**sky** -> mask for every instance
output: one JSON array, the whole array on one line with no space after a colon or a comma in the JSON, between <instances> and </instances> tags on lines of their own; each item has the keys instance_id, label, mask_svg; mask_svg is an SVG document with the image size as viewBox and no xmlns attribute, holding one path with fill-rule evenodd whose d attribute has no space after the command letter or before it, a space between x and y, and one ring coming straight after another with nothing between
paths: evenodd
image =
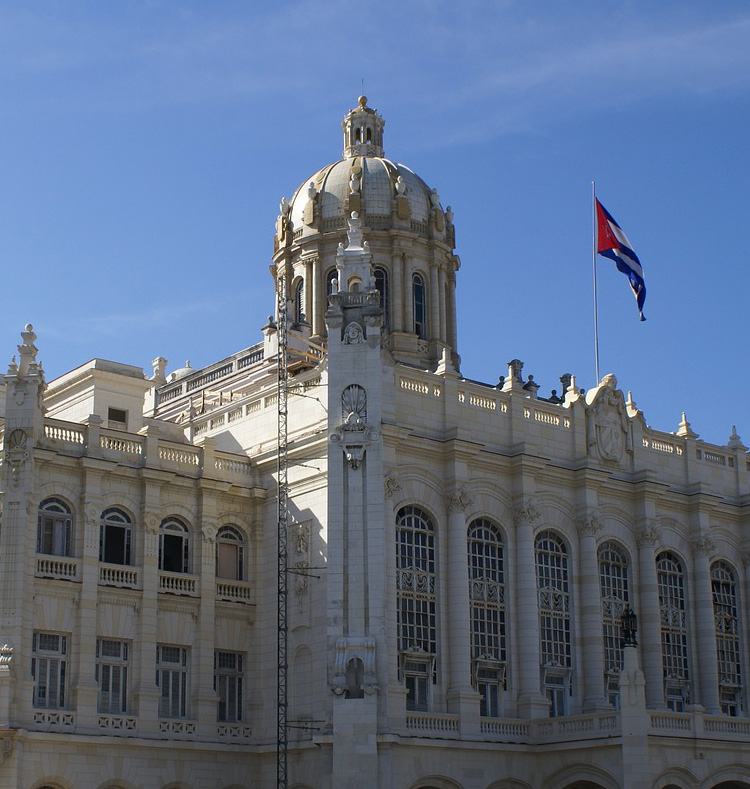
<instances>
[{"instance_id":1,"label":"sky","mask_svg":"<svg viewBox=\"0 0 750 789\"><path fill-rule=\"evenodd\" d=\"M642 324L625 277L604 257L597 262L600 374L613 372L653 428L675 432L684 410L693 429L706 441L724 445L733 426L750 445L747 295L750 291L747 260L750 102L750 4L746 0L633 2L533 0L382 0L376 4L335 1L254 2L0 0L0 258L3 305L0 311L0 364L10 361L25 323L32 322L48 381L96 356L141 366L150 374L152 358L165 356L171 368L206 365L256 343L274 301L270 265L277 206L315 171L342 156L341 120L363 91L386 120L384 154L416 171L454 210L460 269L458 276L458 337L463 376L495 385L510 359L520 358L546 397L568 371L585 390L595 385L592 277L592 189L626 232L642 262L648 291Z\"/></svg>"}]
</instances>

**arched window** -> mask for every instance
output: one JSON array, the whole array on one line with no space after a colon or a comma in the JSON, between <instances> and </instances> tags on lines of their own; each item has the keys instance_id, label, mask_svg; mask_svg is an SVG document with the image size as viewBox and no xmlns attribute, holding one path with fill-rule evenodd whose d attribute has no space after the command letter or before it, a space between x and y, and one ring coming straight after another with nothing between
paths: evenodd
<instances>
[{"instance_id":1,"label":"arched window","mask_svg":"<svg viewBox=\"0 0 750 789\"><path fill-rule=\"evenodd\" d=\"M662 656L665 687L665 700L668 708L674 711L682 711L685 704L689 703L689 674L687 633L683 568L679 559L672 551L665 551L657 556L656 563L660 611Z\"/></svg>"},{"instance_id":2,"label":"arched window","mask_svg":"<svg viewBox=\"0 0 750 789\"><path fill-rule=\"evenodd\" d=\"M71 509L67 504L58 498L53 497L43 500L39 506L38 519L37 542L36 549L38 553L60 556L72 556L72 525L73 521Z\"/></svg>"},{"instance_id":3,"label":"arched window","mask_svg":"<svg viewBox=\"0 0 750 789\"><path fill-rule=\"evenodd\" d=\"M396 527L397 609L398 647L401 659L400 666L407 690L407 708L413 710L426 710L429 706L430 679L434 682L436 645L435 545L434 528L428 515L418 507L408 506L398 511Z\"/></svg>"},{"instance_id":4,"label":"arched window","mask_svg":"<svg viewBox=\"0 0 750 789\"><path fill-rule=\"evenodd\" d=\"M159 569L168 572L189 573L189 531L186 525L176 518L167 518L161 524L159 538Z\"/></svg>"},{"instance_id":5,"label":"arched window","mask_svg":"<svg viewBox=\"0 0 750 789\"><path fill-rule=\"evenodd\" d=\"M740 647L735 575L732 569L725 562L715 562L711 568L711 575L719 683L719 695L722 712L731 716L742 715L742 692Z\"/></svg>"},{"instance_id":6,"label":"arched window","mask_svg":"<svg viewBox=\"0 0 750 789\"><path fill-rule=\"evenodd\" d=\"M620 620L625 606L629 601L629 565L628 556L621 546L613 542L605 542L598 548L598 561L600 585L605 671L605 689L608 700L614 707L619 707L619 675L623 667Z\"/></svg>"},{"instance_id":7,"label":"arched window","mask_svg":"<svg viewBox=\"0 0 750 789\"><path fill-rule=\"evenodd\" d=\"M305 323L304 304L304 282L301 278L295 284L293 288L293 299L294 319L295 323Z\"/></svg>"},{"instance_id":8,"label":"arched window","mask_svg":"<svg viewBox=\"0 0 750 789\"><path fill-rule=\"evenodd\" d=\"M245 570L244 541L243 536L239 530L232 526L224 526L218 531L216 545L216 577L235 580L245 580Z\"/></svg>"},{"instance_id":9,"label":"arched window","mask_svg":"<svg viewBox=\"0 0 750 789\"><path fill-rule=\"evenodd\" d=\"M384 324L387 329L390 325L390 299L388 273L385 269L381 267L374 268L375 285L379 293L379 301L384 314Z\"/></svg>"},{"instance_id":10,"label":"arched window","mask_svg":"<svg viewBox=\"0 0 750 789\"><path fill-rule=\"evenodd\" d=\"M102 513L100 527L99 560L106 563L125 565L131 565L132 533L132 522L128 515L120 509L114 508L109 508Z\"/></svg>"},{"instance_id":11,"label":"arched window","mask_svg":"<svg viewBox=\"0 0 750 789\"><path fill-rule=\"evenodd\" d=\"M424 281L420 274L415 273L412 278L413 294L413 307L414 333L418 335L422 339L426 338L426 293Z\"/></svg>"},{"instance_id":12,"label":"arched window","mask_svg":"<svg viewBox=\"0 0 750 789\"><path fill-rule=\"evenodd\" d=\"M561 538L553 532L543 531L536 538L535 543L540 639L540 656L544 691L550 702L550 716L555 717L568 714L568 697L572 694L571 679L571 629L567 549Z\"/></svg>"},{"instance_id":13,"label":"arched window","mask_svg":"<svg viewBox=\"0 0 750 789\"><path fill-rule=\"evenodd\" d=\"M506 617L503 543L499 530L488 520L480 518L473 521L468 528L468 563L471 630L471 648L475 686L480 695L480 714L484 717L498 717L500 713L500 692L505 682L506 640Z\"/></svg>"}]
</instances>

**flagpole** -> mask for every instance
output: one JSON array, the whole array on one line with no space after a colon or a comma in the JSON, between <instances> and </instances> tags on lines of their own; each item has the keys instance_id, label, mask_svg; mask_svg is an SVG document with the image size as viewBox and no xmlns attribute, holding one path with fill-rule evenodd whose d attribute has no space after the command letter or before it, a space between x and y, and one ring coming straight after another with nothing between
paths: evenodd
<instances>
[{"instance_id":1,"label":"flagpole","mask_svg":"<svg viewBox=\"0 0 750 789\"><path fill-rule=\"evenodd\" d=\"M599 368L598 322L598 309L597 286L596 265L597 243L597 223L596 204L595 181L591 181L592 191L592 263L593 285L594 313L594 335L595 367L596 385L600 382Z\"/></svg>"}]
</instances>

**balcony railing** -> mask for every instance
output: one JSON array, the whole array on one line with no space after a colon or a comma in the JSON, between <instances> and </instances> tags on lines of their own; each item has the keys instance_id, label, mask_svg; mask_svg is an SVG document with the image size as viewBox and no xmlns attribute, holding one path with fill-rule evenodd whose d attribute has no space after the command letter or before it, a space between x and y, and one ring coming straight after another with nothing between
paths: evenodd
<instances>
[{"instance_id":1,"label":"balcony railing","mask_svg":"<svg viewBox=\"0 0 750 789\"><path fill-rule=\"evenodd\" d=\"M36 574L37 577L50 578L60 580L75 581L79 581L79 561L76 559L65 557L37 555Z\"/></svg>"},{"instance_id":2,"label":"balcony railing","mask_svg":"<svg viewBox=\"0 0 750 789\"><path fill-rule=\"evenodd\" d=\"M159 572L159 591L163 593L178 595L197 596L197 580L196 576L181 573Z\"/></svg>"}]
</instances>

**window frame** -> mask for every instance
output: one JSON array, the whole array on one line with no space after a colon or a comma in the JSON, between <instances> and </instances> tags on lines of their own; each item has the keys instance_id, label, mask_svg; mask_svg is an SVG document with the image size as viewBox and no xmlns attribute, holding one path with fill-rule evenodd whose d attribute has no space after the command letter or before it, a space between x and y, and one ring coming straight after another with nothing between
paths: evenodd
<instances>
[{"instance_id":1,"label":"window frame","mask_svg":"<svg viewBox=\"0 0 750 789\"><path fill-rule=\"evenodd\" d=\"M65 634L46 631L34 631L32 637L31 678L34 682L33 697L33 707L39 709L62 710L67 709L66 687L67 673L67 663L69 652L69 636ZM45 644L51 644L50 639L58 639L56 648L48 648Z\"/></svg>"},{"instance_id":2,"label":"window frame","mask_svg":"<svg viewBox=\"0 0 750 789\"><path fill-rule=\"evenodd\" d=\"M665 701L668 709L681 712L690 701L690 686L689 635L687 623L687 612L684 564L678 555L669 549L660 553L655 557L660 620L660 638Z\"/></svg>"},{"instance_id":3,"label":"window frame","mask_svg":"<svg viewBox=\"0 0 750 789\"><path fill-rule=\"evenodd\" d=\"M128 710L128 674L130 651L129 642L118 639L107 639L99 637L96 643L95 679L98 689L97 708L99 713L108 714L126 714ZM110 654L105 654L105 645L119 644L118 655ZM109 686L104 688L105 682ZM116 687L118 692L113 692Z\"/></svg>"},{"instance_id":4,"label":"window frame","mask_svg":"<svg viewBox=\"0 0 750 789\"><path fill-rule=\"evenodd\" d=\"M237 526L227 524L221 527L217 532L216 541L215 572L218 579L242 581L246 580L246 562L245 539L243 534ZM234 563L235 567L234 573L230 575L221 574L220 570L223 565L221 554L231 548L235 549Z\"/></svg>"},{"instance_id":5,"label":"window frame","mask_svg":"<svg viewBox=\"0 0 750 789\"><path fill-rule=\"evenodd\" d=\"M629 554L621 544L613 540L606 540L597 547L597 563L599 579L604 663L604 689L607 700L614 708L619 708L619 675L623 667L623 650L620 620L625 607L630 604L630 572L631 564Z\"/></svg>"},{"instance_id":6,"label":"window frame","mask_svg":"<svg viewBox=\"0 0 750 789\"><path fill-rule=\"evenodd\" d=\"M159 718L172 719L187 719L188 671L188 648L178 645L156 644L156 685L159 690L158 712ZM173 650L177 652L177 660L169 660L172 653L165 650Z\"/></svg>"},{"instance_id":7,"label":"window frame","mask_svg":"<svg viewBox=\"0 0 750 789\"><path fill-rule=\"evenodd\" d=\"M72 557L73 553L73 512L71 507L59 497L49 497L40 502L38 509L36 552L44 555Z\"/></svg>"},{"instance_id":8,"label":"window frame","mask_svg":"<svg viewBox=\"0 0 750 789\"><path fill-rule=\"evenodd\" d=\"M413 332L421 339L427 339L427 317L428 313L427 308L428 304L425 280L421 273L415 271L412 275L412 297L413 319Z\"/></svg>"},{"instance_id":9,"label":"window frame","mask_svg":"<svg viewBox=\"0 0 750 789\"><path fill-rule=\"evenodd\" d=\"M190 529L182 520L176 517L168 517L160 523L159 531L158 567L160 571L184 574L190 574L191 566L191 550ZM165 559L167 555L166 546L167 538L174 539L179 538L183 541L180 550L181 561L177 563L182 569L175 569L165 566ZM173 549L169 548L169 565L174 561Z\"/></svg>"},{"instance_id":10,"label":"window frame","mask_svg":"<svg viewBox=\"0 0 750 789\"><path fill-rule=\"evenodd\" d=\"M99 561L105 563L126 566L132 566L132 557L133 523L128 513L117 507L110 507L103 511L100 520L99 551ZM117 561L107 557L108 551L108 543L111 547L110 531L116 535L116 530L122 530L122 553L123 561Z\"/></svg>"},{"instance_id":11,"label":"window frame","mask_svg":"<svg viewBox=\"0 0 750 789\"><path fill-rule=\"evenodd\" d=\"M245 657L244 653L217 649L214 652L214 690L217 694L217 722L224 723L241 723L243 719L244 691L244 673ZM226 661L227 657L233 657L235 666L221 666L222 658ZM224 710L222 715L222 705Z\"/></svg>"}]
</instances>

